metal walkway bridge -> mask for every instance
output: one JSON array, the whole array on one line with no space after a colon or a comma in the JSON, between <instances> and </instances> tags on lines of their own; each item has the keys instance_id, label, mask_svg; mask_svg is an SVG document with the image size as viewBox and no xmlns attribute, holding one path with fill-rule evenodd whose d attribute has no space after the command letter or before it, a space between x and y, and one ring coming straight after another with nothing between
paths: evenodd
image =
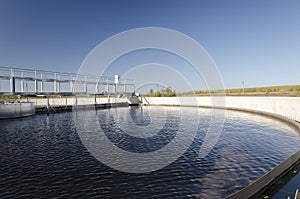
<instances>
[{"instance_id":1,"label":"metal walkway bridge","mask_svg":"<svg viewBox=\"0 0 300 199\"><path fill-rule=\"evenodd\" d=\"M34 70L10 67L0 67L0 95L70 95L77 95L81 94L94 95L127 95L135 93L135 85L133 80L127 79L120 79L118 75L113 76L115 77L100 76L95 76L71 73L61 73L49 71L39 70Z\"/></svg>"}]
</instances>

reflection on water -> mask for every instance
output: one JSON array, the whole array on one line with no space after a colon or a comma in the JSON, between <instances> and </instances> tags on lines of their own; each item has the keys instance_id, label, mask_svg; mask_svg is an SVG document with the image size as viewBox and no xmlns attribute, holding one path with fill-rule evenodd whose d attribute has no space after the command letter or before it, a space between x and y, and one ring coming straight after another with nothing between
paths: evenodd
<instances>
[{"instance_id":1,"label":"reflection on water","mask_svg":"<svg viewBox=\"0 0 300 199\"><path fill-rule=\"evenodd\" d=\"M137 107L97 110L97 120L105 131L106 136L116 145L125 150L137 152L147 152L157 150L170 142L179 130L188 136L191 125L196 124L197 134L190 147L179 159L163 169L151 173L141 174L132 174L120 172L107 167L92 156L82 143L76 131L72 113L53 114L49 116L41 115L13 120L0 120L0 198L45 198L54 197L63 198L67 197L94 198L183 198L191 197L208 198L223 198L249 184L281 162L300 148L300 137L294 130L279 122L272 119L240 112L228 111L223 132L217 144L208 156L202 159L197 156L210 120L208 109L168 107L143 107L143 109ZM92 111L82 111L77 114L79 122L87 124L92 130L95 123L88 121ZM141 129L146 129L141 136L137 136Z\"/></svg>"}]
</instances>

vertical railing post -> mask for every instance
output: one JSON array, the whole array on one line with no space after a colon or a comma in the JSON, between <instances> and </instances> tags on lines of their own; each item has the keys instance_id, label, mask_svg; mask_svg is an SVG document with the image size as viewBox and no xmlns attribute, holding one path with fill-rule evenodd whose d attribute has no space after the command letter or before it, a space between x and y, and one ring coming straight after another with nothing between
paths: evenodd
<instances>
[{"instance_id":1,"label":"vertical railing post","mask_svg":"<svg viewBox=\"0 0 300 199\"><path fill-rule=\"evenodd\" d=\"M115 94L117 94L118 89L119 77L120 76L116 75L114 77L115 90Z\"/></svg>"},{"instance_id":2,"label":"vertical railing post","mask_svg":"<svg viewBox=\"0 0 300 199\"><path fill-rule=\"evenodd\" d=\"M58 73L57 78L58 83L57 81L58 84L57 87L57 92L60 93L60 77Z\"/></svg>"},{"instance_id":3,"label":"vertical railing post","mask_svg":"<svg viewBox=\"0 0 300 199\"><path fill-rule=\"evenodd\" d=\"M73 93L73 82L72 75L70 75L69 78L69 80L70 92Z\"/></svg>"},{"instance_id":4,"label":"vertical railing post","mask_svg":"<svg viewBox=\"0 0 300 199\"><path fill-rule=\"evenodd\" d=\"M28 94L28 83L26 82L25 86L26 84L26 94Z\"/></svg>"},{"instance_id":5,"label":"vertical railing post","mask_svg":"<svg viewBox=\"0 0 300 199\"><path fill-rule=\"evenodd\" d=\"M76 86L75 88L76 85L74 76L72 79L73 81L73 85L72 92L75 93L76 91Z\"/></svg>"},{"instance_id":6,"label":"vertical railing post","mask_svg":"<svg viewBox=\"0 0 300 199\"><path fill-rule=\"evenodd\" d=\"M25 89L24 88L25 85L24 84L24 78L23 80L24 76L24 74L25 73L21 72L21 79L22 77L21 82L21 91L23 94Z\"/></svg>"},{"instance_id":7,"label":"vertical railing post","mask_svg":"<svg viewBox=\"0 0 300 199\"><path fill-rule=\"evenodd\" d=\"M35 90L34 91L36 95L38 92L38 88L37 75L37 71L35 70L34 82L34 86Z\"/></svg>"},{"instance_id":8,"label":"vertical railing post","mask_svg":"<svg viewBox=\"0 0 300 199\"><path fill-rule=\"evenodd\" d=\"M43 93L44 91L43 77L43 76L42 72L40 76L41 76L40 86L41 88L40 87L40 92Z\"/></svg>"},{"instance_id":9,"label":"vertical railing post","mask_svg":"<svg viewBox=\"0 0 300 199\"><path fill-rule=\"evenodd\" d=\"M97 78L96 79L95 92L95 94L99 93L99 82Z\"/></svg>"},{"instance_id":10,"label":"vertical railing post","mask_svg":"<svg viewBox=\"0 0 300 199\"><path fill-rule=\"evenodd\" d=\"M126 92L126 80L124 78L124 95Z\"/></svg>"},{"instance_id":11,"label":"vertical railing post","mask_svg":"<svg viewBox=\"0 0 300 199\"><path fill-rule=\"evenodd\" d=\"M56 82L57 84L56 79L56 73L54 73L54 93L58 92L57 91L57 87Z\"/></svg>"},{"instance_id":12,"label":"vertical railing post","mask_svg":"<svg viewBox=\"0 0 300 199\"><path fill-rule=\"evenodd\" d=\"M109 89L108 78L106 78L106 86L105 91L107 95L109 93Z\"/></svg>"},{"instance_id":13,"label":"vertical railing post","mask_svg":"<svg viewBox=\"0 0 300 199\"><path fill-rule=\"evenodd\" d=\"M87 79L85 75L84 78L84 93L87 93Z\"/></svg>"},{"instance_id":14,"label":"vertical railing post","mask_svg":"<svg viewBox=\"0 0 300 199\"><path fill-rule=\"evenodd\" d=\"M10 92L11 94L15 94L15 80L14 73L14 69L11 69L10 72Z\"/></svg>"}]
</instances>

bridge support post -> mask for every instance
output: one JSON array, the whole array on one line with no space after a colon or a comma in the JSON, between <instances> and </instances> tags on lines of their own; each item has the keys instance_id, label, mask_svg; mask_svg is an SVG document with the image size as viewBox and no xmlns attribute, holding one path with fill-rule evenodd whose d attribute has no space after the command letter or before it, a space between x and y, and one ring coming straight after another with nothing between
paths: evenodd
<instances>
[{"instance_id":1,"label":"bridge support post","mask_svg":"<svg viewBox=\"0 0 300 199\"><path fill-rule=\"evenodd\" d=\"M50 109L49 97L50 96L46 95L47 99L47 115L49 115L49 107Z\"/></svg>"},{"instance_id":2,"label":"bridge support post","mask_svg":"<svg viewBox=\"0 0 300 199\"><path fill-rule=\"evenodd\" d=\"M78 102L77 95L75 95L75 101L76 111L78 108Z\"/></svg>"}]
</instances>

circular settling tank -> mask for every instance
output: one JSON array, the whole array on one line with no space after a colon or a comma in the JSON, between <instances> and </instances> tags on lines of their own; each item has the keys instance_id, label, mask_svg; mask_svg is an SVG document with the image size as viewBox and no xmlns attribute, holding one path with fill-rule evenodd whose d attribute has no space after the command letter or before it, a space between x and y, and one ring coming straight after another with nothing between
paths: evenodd
<instances>
[{"instance_id":1,"label":"circular settling tank","mask_svg":"<svg viewBox=\"0 0 300 199\"><path fill-rule=\"evenodd\" d=\"M297 131L281 121L268 117L255 114L232 111L226 111L225 123L221 135L211 151L204 157L199 157L199 151L204 141L209 124L219 118L210 116L210 109L187 107L136 107L79 111L75 113L63 113L48 115L37 115L32 117L0 121L0 140L1 144L0 153L0 198L31 197L38 197L125 198L224 198L248 185L253 182L290 156L298 151L300 147L300 138ZM87 143L95 139L94 135L105 136L116 147L129 152L142 154L160 150L170 143L179 133L182 137L189 138L191 142L183 142L177 146L187 144L185 152L176 160L161 169L145 173L128 173L117 170L102 162L93 156ZM78 127L84 133L85 141L78 132ZM100 127L104 134L96 134ZM176 153L176 148L174 148L169 154ZM110 153L110 157L114 157L118 154ZM135 165L138 169L139 165Z\"/></svg>"}]
</instances>

